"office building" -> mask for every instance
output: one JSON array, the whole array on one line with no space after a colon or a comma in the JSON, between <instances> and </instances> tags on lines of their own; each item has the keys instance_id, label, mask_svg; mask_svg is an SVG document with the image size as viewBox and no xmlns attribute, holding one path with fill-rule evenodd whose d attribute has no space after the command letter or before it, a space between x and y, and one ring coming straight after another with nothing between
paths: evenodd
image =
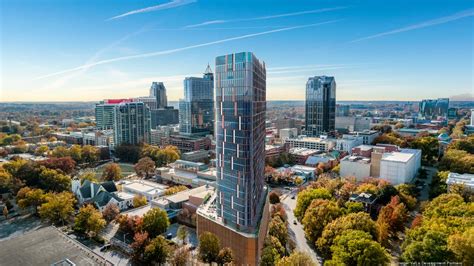
<instances>
[{"instance_id":1,"label":"office building","mask_svg":"<svg viewBox=\"0 0 474 266\"><path fill-rule=\"evenodd\" d=\"M151 110L151 122L152 128L156 128L160 126L172 125L180 123L179 122L179 113L178 109L173 109L175 108L171 106L167 106L167 107L159 109L153 110Z\"/></svg>"},{"instance_id":2,"label":"office building","mask_svg":"<svg viewBox=\"0 0 474 266\"><path fill-rule=\"evenodd\" d=\"M336 83L334 77L320 76L316 76L308 79L306 86L305 118L306 135L312 137L318 137L322 134L329 134L335 131L336 92Z\"/></svg>"},{"instance_id":3,"label":"office building","mask_svg":"<svg viewBox=\"0 0 474 266\"><path fill-rule=\"evenodd\" d=\"M450 107L449 109L448 107L448 111L447 116L448 120L457 119L458 117L458 108L454 107Z\"/></svg>"},{"instance_id":4,"label":"office building","mask_svg":"<svg viewBox=\"0 0 474 266\"><path fill-rule=\"evenodd\" d=\"M291 148L302 148L313 149L323 151L328 151L336 146L336 141L333 139L321 138L311 137L301 136L297 136L299 137L285 139L284 138L283 143L288 145L290 149Z\"/></svg>"},{"instance_id":5,"label":"office building","mask_svg":"<svg viewBox=\"0 0 474 266\"><path fill-rule=\"evenodd\" d=\"M95 114L96 126L98 130L103 130L114 129L115 111L116 105L123 102L131 102L134 100L130 99L110 99L102 101L100 103L96 104L95 109Z\"/></svg>"},{"instance_id":6,"label":"office building","mask_svg":"<svg viewBox=\"0 0 474 266\"><path fill-rule=\"evenodd\" d=\"M152 97L156 99L156 108L154 109L159 109L167 107L168 105L166 90L165 85L161 82L152 82L152 84L150 88L150 97Z\"/></svg>"},{"instance_id":7,"label":"office building","mask_svg":"<svg viewBox=\"0 0 474 266\"><path fill-rule=\"evenodd\" d=\"M179 101L179 115L180 133L187 135L195 134L198 135L205 135L213 132L214 124L214 88L213 84L214 80L214 76L209 65L208 65L202 78L194 77L187 77L184 81L184 98Z\"/></svg>"},{"instance_id":8,"label":"office building","mask_svg":"<svg viewBox=\"0 0 474 266\"><path fill-rule=\"evenodd\" d=\"M360 131L369 130L372 119L369 117L344 116L336 116L335 121L335 129L339 131L338 132L342 133L346 133L354 131Z\"/></svg>"},{"instance_id":9,"label":"office building","mask_svg":"<svg viewBox=\"0 0 474 266\"><path fill-rule=\"evenodd\" d=\"M421 150L413 149L401 149L394 145L378 145L374 146L368 145L363 145L353 148L352 155L347 156L342 159L340 165L340 173L341 177L356 177L358 181L368 177L373 177L382 178L394 185L411 182L416 175L421 165Z\"/></svg>"},{"instance_id":10,"label":"office building","mask_svg":"<svg viewBox=\"0 0 474 266\"><path fill-rule=\"evenodd\" d=\"M471 109L471 110L470 125L473 126L474 126L474 109Z\"/></svg>"},{"instance_id":11,"label":"office building","mask_svg":"<svg viewBox=\"0 0 474 266\"><path fill-rule=\"evenodd\" d=\"M350 135L361 136L363 137L363 143L364 145L368 145L372 144L375 139L376 138L382 134L378 131L374 130L365 130L363 131L359 131L349 132Z\"/></svg>"},{"instance_id":12,"label":"office building","mask_svg":"<svg viewBox=\"0 0 474 266\"><path fill-rule=\"evenodd\" d=\"M429 119L437 119L438 117L442 117L446 118L449 106L449 99L447 98L441 98L437 99L426 99L421 101L419 105L419 114L422 118Z\"/></svg>"},{"instance_id":13,"label":"office building","mask_svg":"<svg viewBox=\"0 0 474 266\"><path fill-rule=\"evenodd\" d=\"M215 106L216 116L216 126L215 130L216 142L217 174L217 192L204 204L197 210L197 230L199 235L206 231L213 233L219 238L222 246L230 247L234 252L236 265L257 265L259 260L268 223L269 211L267 196L267 189L264 185L265 147L266 77L265 63L261 62L251 52L244 52L216 57L216 102Z\"/></svg>"},{"instance_id":14,"label":"office building","mask_svg":"<svg viewBox=\"0 0 474 266\"><path fill-rule=\"evenodd\" d=\"M183 153L201 150L209 150L211 146L211 139L208 137L193 136L179 135L170 135L169 137L165 137L161 139L161 145L169 145L176 146L182 154Z\"/></svg>"}]
</instances>

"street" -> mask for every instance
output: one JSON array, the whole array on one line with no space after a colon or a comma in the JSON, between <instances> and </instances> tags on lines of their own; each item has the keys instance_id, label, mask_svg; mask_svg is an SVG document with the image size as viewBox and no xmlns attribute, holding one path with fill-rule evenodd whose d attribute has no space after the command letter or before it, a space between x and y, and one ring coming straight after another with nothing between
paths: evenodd
<instances>
[{"instance_id":1,"label":"street","mask_svg":"<svg viewBox=\"0 0 474 266\"><path fill-rule=\"evenodd\" d=\"M289 236L293 239L296 245L296 250L304 252L308 254L313 260L317 265L322 265L321 259L314 250L310 246L306 240L305 235L303 228L301 224L296 218L293 213L296 206L296 198L291 200L292 196L296 196L297 192L296 190L292 190L282 195L281 202L287 214L288 220L288 232ZM298 221L295 226L294 221Z\"/></svg>"}]
</instances>

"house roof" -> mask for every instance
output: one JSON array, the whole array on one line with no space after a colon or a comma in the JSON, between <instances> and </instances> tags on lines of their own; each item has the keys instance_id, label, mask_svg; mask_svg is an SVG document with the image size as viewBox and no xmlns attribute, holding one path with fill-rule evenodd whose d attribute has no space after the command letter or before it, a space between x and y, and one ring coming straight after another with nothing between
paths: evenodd
<instances>
[{"instance_id":1,"label":"house roof","mask_svg":"<svg viewBox=\"0 0 474 266\"><path fill-rule=\"evenodd\" d=\"M117 188L114 182L112 181L108 181L101 183L101 185L106 191L111 192L116 192L117 190Z\"/></svg>"}]
</instances>

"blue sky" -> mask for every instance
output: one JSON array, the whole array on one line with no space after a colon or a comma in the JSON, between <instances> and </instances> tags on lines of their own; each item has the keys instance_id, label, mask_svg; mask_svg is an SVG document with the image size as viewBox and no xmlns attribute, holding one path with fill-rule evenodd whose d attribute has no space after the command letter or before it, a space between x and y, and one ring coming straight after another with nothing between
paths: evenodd
<instances>
[{"instance_id":1,"label":"blue sky","mask_svg":"<svg viewBox=\"0 0 474 266\"><path fill-rule=\"evenodd\" d=\"M182 97L183 78L187 76L201 75L208 62L213 67L215 56L240 51L251 51L267 64L267 99L272 100L303 100L305 84L308 77L318 75L334 75L337 81L337 100L418 100L424 98L449 97L456 99L472 99L474 91L473 44L474 4L472 0L404 0L390 1L370 0L350 1L328 0L298 1L265 1L149 0L2 0L0 4L1 13L0 20L1 33L0 54L0 101L96 101L106 98L145 96L152 81L163 81L167 87L169 100L176 100Z\"/></svg>"}]
</instances>

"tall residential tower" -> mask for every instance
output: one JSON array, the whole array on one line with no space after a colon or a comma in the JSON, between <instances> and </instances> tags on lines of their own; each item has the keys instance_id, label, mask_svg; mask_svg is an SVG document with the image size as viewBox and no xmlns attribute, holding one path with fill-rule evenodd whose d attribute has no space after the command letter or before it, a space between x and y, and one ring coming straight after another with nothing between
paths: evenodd
<instances>
[{"instance_id":1,"label":"tall residential tower","mask_svg":"<svg viewBox=\"0 0 474 266\"><path fill-rule=\"evenodd\" d=\"M266 75L265 64L257 59L252 52L243 52L216 57L216 127L215 131L216 143L217 175L217 193L211 198L212 204L206 204L198 210L198 234L209 231L217 235L223 246L229 246L234 252L237 265L257 265L268 220L268 209L266 203L267 190L264 184L265 150Z\"/></svg>"},{"instance_id":2,"label":"tall residential tower","mask_svg":"<svg viewBox=\"0 0 474 266\"><path fill-rule=\"evenodd\" d=\"M336 97L336 83L334 77L321 76L309 77L306 86L305 118L306 135L312 137L318 137L322 134L330 134L334 132L335 128Z\"/></svg>"}]
</instances>

